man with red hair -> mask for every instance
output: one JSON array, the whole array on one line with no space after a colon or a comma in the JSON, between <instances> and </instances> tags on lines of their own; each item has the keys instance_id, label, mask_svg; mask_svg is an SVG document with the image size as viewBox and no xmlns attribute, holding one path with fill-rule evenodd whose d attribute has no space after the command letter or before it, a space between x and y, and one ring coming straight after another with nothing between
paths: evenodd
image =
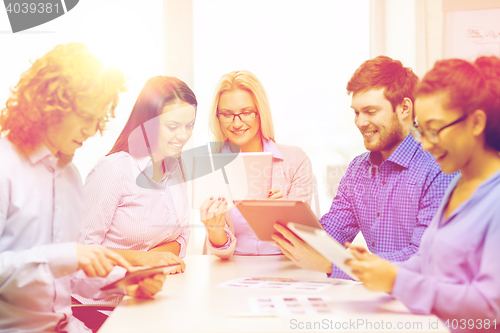
<instances>
[{"instance_id":1,"label":"man with red hair","mask_svg":"<svg viewBox=\"0 0 500 333\"><path fill-rule=\"evenodd\" d=\"M446 189L452 177L441 172L440 167L429 153L423 151L420 144L415 141L409 133L414 121L413 105L414 101L413 92L419 80L411 69L403 67L401 62L385 56L379 56L363 63L354 73L347 85L347 92L353 96L351 105L355 115L355 124L363 136L365 148L369 151L355 158L350 164L339 185L337 194L333 201L329 212L320 219L325 230L340 243L352 242L356 235L361 231L371 252L391 261L405 261L417 252L422 235L436 212ZM281 233L275 235L275 240L283 252L300 267L328 273L330 277L341 278L350 278L346 274L289 231L279 225L274 226Z\"/></svg>"},{"instance_id":2,"label":"man with red hair","mask_svg":"<svg viewBox=\"0 0 500 333\"><path fill-rule=\"evenodd\" d=\"M88 328L72 316L70 291L95 298L103 298L112 293L127 293L132 296L149 297L161 290L165 276L158 274L124 290L120 288L106 293L99 290L105 284L124 276L126 270L112 267L118 265L130 270L132 266L120 255L103 247L76 244L82 226L83 204L83 185L79 172L71 162L73 155L86 139L102 130L107 119L113 117L119 93L124 90L124 82L122 73L107 67L81 44L72 43L58 46L38 60L22 75L0 115L0 133L7 134L0 139L0 225L0 331L32 332L53 331L89 332Z\"/></svg>"}]
</instances>

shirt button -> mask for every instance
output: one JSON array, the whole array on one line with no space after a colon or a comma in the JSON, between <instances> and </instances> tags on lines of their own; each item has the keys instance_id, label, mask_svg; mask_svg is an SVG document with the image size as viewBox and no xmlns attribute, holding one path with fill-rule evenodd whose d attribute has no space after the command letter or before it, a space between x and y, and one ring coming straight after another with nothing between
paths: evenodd
<instances>
[{"instance_id":1,"label":"shirt button","mask_svg":"<svg viewBox=\"0 0 500 333\"><path fill-rule=\"evenodd\" d=\"M372 242L371 246L372 244L372 248L373 247L376 245Z\"/></svg>"},{"instance_id":2,"label":"shirt button","mask_svg":"<svg viewBox=\"0 0 500 333\"><path fill-rule=\"evenodd\" d=\"M61 240L57 239L55 241L56 243L60 243L58 242Z\"/></svg>"},{"instance_id":3,"label":"shirt button","mask_svg":"<svg viewBox=\"0 0 500 333\"><path fill-rule=\"evenodd\" d=\"M382 181L382 185L385 185L387 183L384 181Z\"/></svg>"},{"instance_id":4,"label":"shirt button","mask_svg":"<svg viewBox=\"0 0 500 333\"><path fill-rule=\"evenodd\" d=\"M380 215L379 211L376 215L378 218Z\"/></svg>"}]
</instances>

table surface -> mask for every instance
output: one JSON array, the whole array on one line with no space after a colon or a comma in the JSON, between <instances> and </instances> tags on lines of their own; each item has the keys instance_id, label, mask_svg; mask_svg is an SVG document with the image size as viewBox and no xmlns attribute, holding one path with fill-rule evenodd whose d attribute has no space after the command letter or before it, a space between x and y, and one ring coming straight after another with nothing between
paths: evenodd
<instances>
[{"instance_id":1,"label":"table surface","mask_svg":"<svg viewBox=\"0 0 500 333\"><path fill-rule=\"evenodd\" d=\"M405 306L385 293L367 291L361 284L349 281L327 278L324 273L309 271L298 268L284 256L235 256L229 260L223 261L212 255L193 255L185 257L186 271L182 274L168 276L161 292L152 299L145 300L125 297L99 331L99 333L122 332L144 333L163 332L294 332L403 332L450 332L436 316L412 315ZM247 299L252 297L299 294L327 296L331 298L332 313L327 315L261 316L252 313ZM324 291L314 293L293 291L256 289L233 289L216 287L221 283L239 277L276 277L307 281L325 281L332 285Z\"/></svg>"}]
</instances>

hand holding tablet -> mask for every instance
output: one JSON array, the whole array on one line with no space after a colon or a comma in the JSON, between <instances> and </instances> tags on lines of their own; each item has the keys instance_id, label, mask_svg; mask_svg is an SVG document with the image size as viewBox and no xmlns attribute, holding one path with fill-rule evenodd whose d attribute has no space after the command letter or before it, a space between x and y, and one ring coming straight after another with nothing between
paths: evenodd
<instances>
[{"instance_id":1,"label":"hand holding tablet","mask_svg":"<svg viewBox=\"0 0 500 333\"><path fill-rule=\"evenodd\" d=\"M136 271L127 273L124 278L120 279L101 288L103 291L122 287L126 287L132 285L136 285L146 278L159 274L165 275L170 273L171 271L175 271L181 264L174 264L176 265L171 265L155 267L151 268L140 269Z\"/></svg>"},{"instance_id":2,"label":"hand holding tablet","mask_svg":"<svg viewBox=\"0 0 500 333\"><path fill-rule=\"evenodd\" d=\"M341 269L354 280L359 281L356 275L352 272L352 268L345 264L346 260L355 259L354 255L348 251L343 246L330 236L323 230L310 227L289 222L287 226L290 230L302 239L313 248L332 263ZM356 247L355 251L359 251Z\"/></svg>"}]
</instances>

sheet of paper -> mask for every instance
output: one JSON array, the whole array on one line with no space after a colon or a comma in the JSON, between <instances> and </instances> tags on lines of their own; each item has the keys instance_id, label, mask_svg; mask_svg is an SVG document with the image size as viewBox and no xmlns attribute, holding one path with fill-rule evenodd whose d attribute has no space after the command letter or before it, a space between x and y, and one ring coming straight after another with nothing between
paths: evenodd
<instances>
[{"instance_id":1,"label":"sheet of paper","mask_svg":"<svg viewBox=\"0 0 500 333\"><path fill-rule=\"evenodd\" d=\"M217 287L222 288L252 289L284 290L293 291L298 291L317 292L325 290L335 283L333 280L332 283L327 281L323 282L311 281L297 281L289 279L273 278L257 278L241 277L226 281L218 285Z\"/></svg>"},{"instance_id":2,"label":"sheet of paper","mask_svg":"<svg viewBox=\"0 0 500 333\"><path fill-rule=\"evenodd\" d=\"M460 58L472 61L482 55L488 56L493 55L500 56L500 8L493 9L462 11L453 12L451 30L451 53L446 57Z\"/></svg>"},{"instance_id":3,"label":"sheet of paper","mask_svg":"<svg viewBox=\"0 0 500 333\"><path fill-rule=\"evenodd\" d=\"M327 315L332 314L335 307L329 296L311 295L274 295L268 296L251 297L247 299L252 315L263 315L263 314L280 316L311 315Z\"/></svg>"}]
</instances>

